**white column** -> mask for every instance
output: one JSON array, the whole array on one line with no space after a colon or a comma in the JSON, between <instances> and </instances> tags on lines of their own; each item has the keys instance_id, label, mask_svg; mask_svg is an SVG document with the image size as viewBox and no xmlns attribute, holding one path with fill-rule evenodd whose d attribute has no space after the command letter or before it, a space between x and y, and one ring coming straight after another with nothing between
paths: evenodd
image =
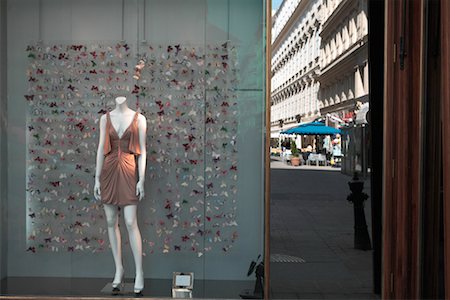
<instances>
[{"instance_id":1,"label":"white column","mask_svg":"<svg viewBox=\"0 0 450 300\"><path fill-rule=\"evenodd\" d=\"M304 108L305 114L308 114L309 110L310 95L311 91L311 86L309 81L307 84L305 99L305 110Z\"/></svg>"},{"instance_id":2,"label":"white column","mask_svg":"<svg viewBox=\"0 0 450 300\"><path fill-rule=\"evenodd\" d=\"M300 101L299 106L300 110L299 108L299 113L302 114L304 109L304 96L305 86L303 85L302 84L300 93L300 97L299 101Z\"/></svg>"},{"instance_id":3,"label":"white column","mask_svg":"<svg viewBox=\"0 0 450 300\"><path fill-rule=\"evenodd\" d=\"M298 149L301 149L302 147L302 137L301 135L297 135L296 138L296 145Z\"/></svg>"},{"instance_id":4,"label":"white column","mask_svg":"<svg viewBox=\"0 0 450 300\"><path fill-rule=\"evenodd\" d=\"M354 94L355 92L355 99L364 95L364 87L361 74L360 66L358 65L359 66L355 66L354 70L355 70L354 76L355 84L355 89Z\"/></svg>"},{"instance_id":5,"label":"white column","mask_svg":"<svg viewBox=\"0 0 450 300\"><path fill-rule=\"evenodd\" d=\"M364 67L364 90L365 94L368 94L369 92L369 66L367 61L366 60Z\"/></svg>"},{"instance_id":6,"label":"white column","mask_svg":"<svg viewBox=\"0 0 450 300\"><path fill-rule=\"evenodd\" d=\"M312 104L314 100L314 84L312 80L311 79L310 86L309 102L308 105L308 113L311 113L312 111Z\"/></svg>"}]
</instances>

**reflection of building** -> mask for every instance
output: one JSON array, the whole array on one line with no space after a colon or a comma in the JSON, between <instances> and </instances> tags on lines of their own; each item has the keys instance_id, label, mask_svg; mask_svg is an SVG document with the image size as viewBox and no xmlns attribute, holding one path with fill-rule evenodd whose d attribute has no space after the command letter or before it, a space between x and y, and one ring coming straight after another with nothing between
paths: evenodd
<instances>
[{"instance_id":1,"label":"reflection of building","mask_svg":"<svg viewBox=\"0 0 450 300\"><path fill-rule=\"evenodd\" d=\"M319 13L322 0L284 0L274 17L272 28L272 62L271 69L272 73L271 94L271 136L276 138L281 130L285 130L298 124L311 121L319 115L318 93L319 85L317 78L319 70L319 57L320 43L319 30L320 26Z\"/></svg>"},{"instance_id":2,"label":"reflection of building","mask_svg":"<svg viewBox=\"0 0 450 300\"><path fill-rule=\"evenodd\" d=\"M347 121L354 118L354 114L357 103L362 104L368 102L368 74L367 45L368 33L367 0L284 0L281 6L273 18L272 31L272 36L271 133L271 137L276 137L281 130L285 130L298 124L311 121L320 115L331 117L326 119L331 124L337 120Z\"/></svg>"},{"instance_id":3,"label":"reflection of building","mask_svg":"<svg viewBox=\"0 0 450 300\"><path fill-rule=\"evenodd\" d=\"M318 78L320 85L319 102L321 115L331 115L344 120L352 118L358 101L362 103L368 102L368 58L367 47L368 33L367 0L323 0L321 11L322 23L320 34L321 41L320 60L320 74Z\"/></svg>"}]
</instances>

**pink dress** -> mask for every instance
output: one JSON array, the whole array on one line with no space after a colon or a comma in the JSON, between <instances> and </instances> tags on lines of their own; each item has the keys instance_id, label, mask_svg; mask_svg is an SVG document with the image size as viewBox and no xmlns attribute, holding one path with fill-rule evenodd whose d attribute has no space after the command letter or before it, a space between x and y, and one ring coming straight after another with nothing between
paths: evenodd
<instances>
[{"instance_id":1,"label":"pink dress","mask_svg":"<svg viewBox=\"0 0 450 300\"><path fill-rule=\"evenodd\" d=\"M138 204L138 198L136 195L136 187L138 175L137 158L136 156L140 154L139 136L137 120L138 116L137 112L128 128L124 132L120 138L112 125L109 112L106 114L107 120L106 125L104 149L104 160L100 176L101 192L101 203L123 206L127 205Z\"/></svg>"}]
</instances>

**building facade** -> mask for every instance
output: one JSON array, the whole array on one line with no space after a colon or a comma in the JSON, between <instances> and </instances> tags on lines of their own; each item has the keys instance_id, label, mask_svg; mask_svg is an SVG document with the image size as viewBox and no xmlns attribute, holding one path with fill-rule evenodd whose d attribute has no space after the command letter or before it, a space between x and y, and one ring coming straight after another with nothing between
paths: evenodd
<instances>
[{"instance_id":1,"label":"building facade","mask_svg":"<svg viewBox=\"0 0 450 300\"><path fill-rule=\"evenodd\" d=\"M355 119L355 112L363 105L368 102L369 83L368 48L368 33L367 0L323 0L321 7L322 26L320 32L321 45L320 56L320 74L317 79L320 83L319 100L320 115L325 116L332 116L332 118L326 118L329 126L338 126L339 120L350 121Z\"/></svg>"},{"instance_id":2,"label":"building facade","mask_svg":"<svg viewBox=\"0 0 450 300\"><path fill-rule=\"evenodd\" d=\"M313 0L284 0L274 17L272 28L272 59L271 70L272 74L271 93L271 137L277 138L280 132L303 123L311 121L319 116L319 104L318 100L319 86L317 79L320 69L319 61L320 47L320 17L321 1Z\"/></svg>"},{"instance_id":3,"label":"building facade","mask_svg":"<svg viewBox=\"0 0 450 300\"><path fill-rule=\"evenodd\" d=\"M271 137L277 138L280 132L303 123L310 122L320 116L327 120L328 125L336 127L344 121L350 121L355 119L355 113L364 103L368 103L369 79L367 44L368 36L367 0L284 0L273 19L272 30L272 62L271 69L272 73L271 94Z\"/></svg>"}]
</instances>

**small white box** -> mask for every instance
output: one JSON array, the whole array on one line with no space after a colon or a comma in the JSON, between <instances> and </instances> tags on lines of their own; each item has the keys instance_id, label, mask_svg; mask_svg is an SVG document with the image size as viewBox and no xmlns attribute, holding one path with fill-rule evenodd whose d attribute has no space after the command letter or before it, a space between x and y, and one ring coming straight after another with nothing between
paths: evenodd
<instances>
[{"instance_id":1,"label":"small white box","mask_svg":"<svg viewBox=\"0 0 450 300\"><path fill-rule=\"evenodd\" d=\"M173 272L172 293L172 298L192 298L192 294L193 286L194 276L193 272L189 272L185 273L181 272Z\"/></svg>"}]
</instances>

